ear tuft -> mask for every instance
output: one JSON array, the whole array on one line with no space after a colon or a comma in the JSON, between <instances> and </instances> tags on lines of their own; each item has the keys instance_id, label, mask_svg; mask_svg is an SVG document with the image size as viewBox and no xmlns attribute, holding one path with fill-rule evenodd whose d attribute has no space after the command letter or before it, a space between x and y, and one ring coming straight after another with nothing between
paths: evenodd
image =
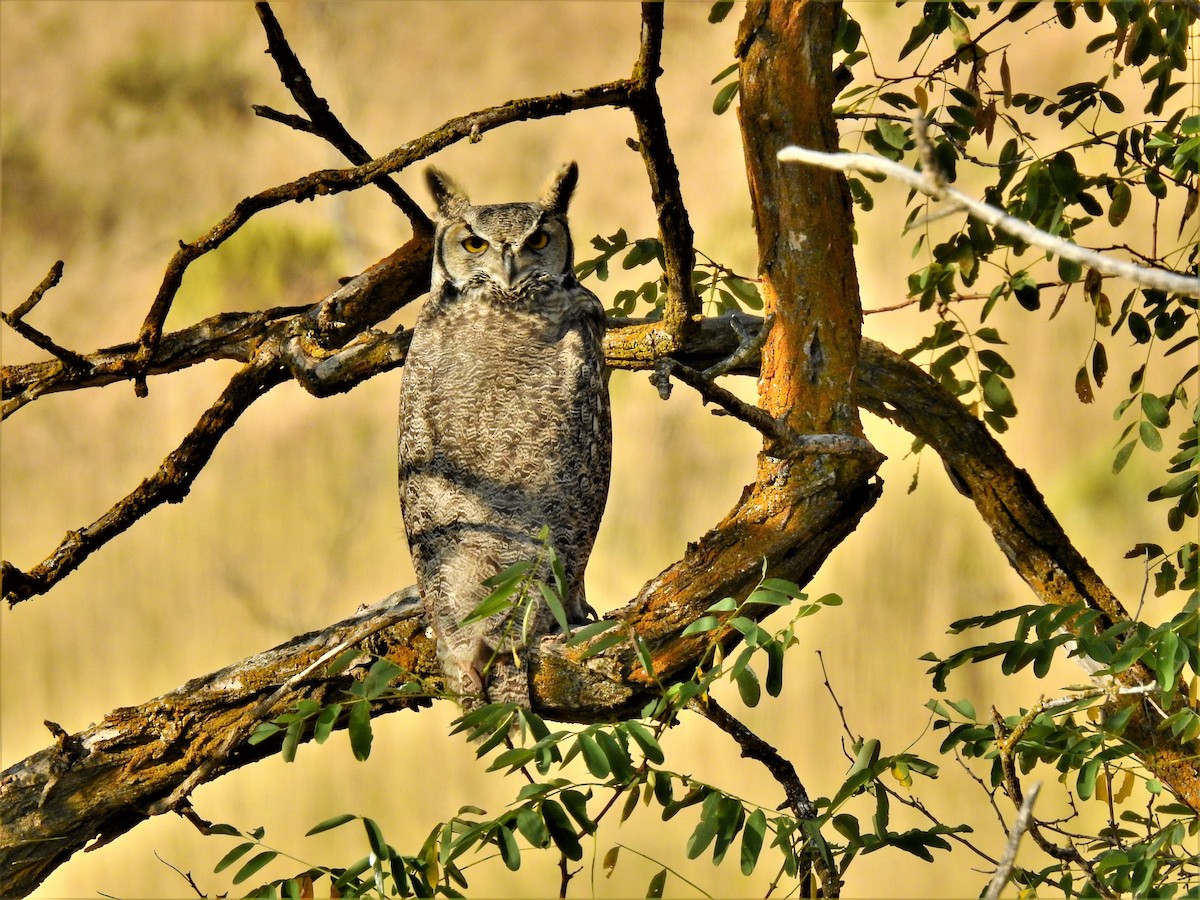
<instances>
[{"instance_id":1,"label":"ear tuft","mask_svg":"<svg viewBox=\"0 0 1200 900\"><path fill-rule=\"evenodd\" d=\"M443 172L430 166L425 172L427 184L440 216L446 218L459 214L469 204L469 200L465 192L451 179Z\"/></svg>"},{"instance_id":2,"label":"ear tuft","mask_svg":"<svg viewBox=\"0 0 1200 900\"><path fill-rule=\"evenodd\" d=\"M574 190L578 180L578 165L572 161L561 166L554 176L541 201L541 205L550 212L565 217Z\"/></svg>"}]
</instances>

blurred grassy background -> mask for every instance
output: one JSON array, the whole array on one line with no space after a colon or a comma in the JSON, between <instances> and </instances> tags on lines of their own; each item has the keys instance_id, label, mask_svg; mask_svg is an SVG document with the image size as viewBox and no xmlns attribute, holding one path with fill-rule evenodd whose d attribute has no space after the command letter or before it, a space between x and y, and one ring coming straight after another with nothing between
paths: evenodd
<instances>
[{"instance_id":1,"label":"blurred grassy background","mask_svg":"<svg viewBox=\"0 0 1200 900\"><path fill-rule=\"evenodd\" d=\"M343 397L320 401L287 384L257 404L219 448L184 504L156 510L47 595L0 614L4 767L49 743L44 718L71 730L376 600L412 579L395 492L395 411L400 373L388 374ZM245 195L343 161L320 141L251 116L250 102L291 111L249 4L5 2L0 7L2 308L13 309L60 257L66 277L29 319L68 347L86 351L134 336L178 239L198 237ZM894 751L937 752L922 704L932 695L919 654L964 646L943 632L951 619L1029 600L969 503L954 493L932 454L922 456L919 489L905 493L916 467L906 434L868 419L868 435L886 454L884 499L820 573L811 592L838 591L847 603L805 622L782 697L751 710L727 704L791 758L813 796L832 793L846 768L836 708L822 686L818 649L852 727ZM318 90L366 148L378 155L456 115L510 99L587 85L628 74L638 44L638 9L633 3L281 3L276 12ZM445 735L455 710L444 702L425 714L381 719L372 760L355 764L342 737L302 750L293 766L270 760L198 790L195 807L208 819L267 828L267 842L309 861L346 861L366 850L357 832L301 839L312 823L344 810L376 817L393 845L412 853L432 826L468 802L496 810L517 792L516 781L485 774L462 739ZM1091 310L1075 293L1056 319L1003 308L993 318L1010 340L1020 418L1003 441L1017 463L1028 469L1082 551L1132 608L1143 585L1140 566L1119 558L1136 540L1167 540L1160 513L1140 502L1162 463L1141 452L1118 481L1109 474L1115 407L1134 361L1110 340L1113 375L1094 406L1081 406L1071 387L1092 335ZM0 450L2 556L26 569L46 557L67 530L92 522L157 466L217 395L234 367L216 362L151 382L149 398L137 401L128 385L42 399L5 422ZM643 375L613 376L616 442L613 492L589 575L589 597L602 611L622 604L728 510L752 475L757 440L746 429L708 414L684 387L663 404ZM377 190L272 210L190 270L168 326L176 329L217 311L312 302L404 241L405 221ZM436 158L484 203L533 196L561 160L579 159L583 176L571 216L582 259L592 234L652 235L656 228L640 158L623 146L633 127L624 111L601 110L508 127ZM668 6L663 100L700 248L741 272L754 272L754 241L735 117L712 115L710 79L730 62L738 10L720 27L706 24L707 2ZM162 816L110 845L78 856L46 882L39 897L187 895L175 865L211 893L231 889L211 868L232 844ZM931 865L897 854L876 854L854 864L847 896L974 896L983 880L964 854ZM859 218L860 280L868 309L903 300L911 241L896 241L904 189L877 186L877 212ZM704 721L688 721L665 739L671 764L772 807L782 799L776 786ZM972 821L981 845L997 853L1004 839L981 794L953 764L914 789L943 822ZM1052 52L1062 34L1033 29L1026 64L1013 63L1016 90L1053 90L1090 72L1080 52ZM1064 665L1043 682L972 670L951 681L951 693L1009 709L1080 677ZM600 828L596 858L616 841L674 863L696 819L685 813L664 825L651 810L623 829ZM515 877L494 862L476 870L475 896L552 895L558 883L554 859L534 853ZM773 873L765 866L752 880L701 859L678 870L714 895L762 895ZM625 852L612 880L585 871L599 897L639 894L658 866ZM852 6L881 58L908 30L889 3ZM899 350L913 344L932 324L909 310L867 319L867 333ZM6 365L41 357L8 331L1 344ZM398 178L424 204L418 170ZM601 294L641 282L617 273ZM1149 226L1135 203L1129 233Z\"/></svg>"}]
</instances>

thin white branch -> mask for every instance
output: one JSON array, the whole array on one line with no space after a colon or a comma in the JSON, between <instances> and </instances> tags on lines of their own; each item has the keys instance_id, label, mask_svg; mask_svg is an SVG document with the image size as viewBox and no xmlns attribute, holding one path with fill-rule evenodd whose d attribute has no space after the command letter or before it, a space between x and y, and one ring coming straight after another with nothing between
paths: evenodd
<instances>
[{"instance_id":1,"label":"thin white branch","mask_svg":"<svg viewBox=\"0 0 1200 900\"><path fill-rule=\"evenodd\" d=\"M986 900L997 900L1003 888L1011 876L1021 838L1028 828L1031 819L1033 805L1041 788L1041 782L1033 784L1026 793L1018 814L1010 831L1004 854L984 896Z\"/></svg>"},{"instance_id":2,"label":"thin white branch","mask_svg":"<svg viewBox=\"0 0 1200 900\"><path fill-rule=\"evenodd\" d=\"M1095 269L1104 274L1126 278L1144 287L1200 298L1200 279L1167 270L1142 266L1092 251L1047 233L1028 223L946 185L930 170L919 172L880 157L859 153L826 153L789 145L778 152L777 157L781 162L798 162L844 172L850 171L894 177L936 201L946 201L971 216L1020 239L1064 258Z\"/></svg>"}]
</instances>

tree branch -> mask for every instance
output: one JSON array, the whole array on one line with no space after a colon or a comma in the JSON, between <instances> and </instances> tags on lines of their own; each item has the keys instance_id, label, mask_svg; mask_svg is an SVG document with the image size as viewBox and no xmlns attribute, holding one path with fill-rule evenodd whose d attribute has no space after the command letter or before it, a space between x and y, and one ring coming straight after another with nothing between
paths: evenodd
<instances>
[{"instance_id":1,"label":"tree branch","mask_svg":"<svg viewBox=\"0 0 1200 900\"><path fill-rule=\"evenodd\" d=\"M0 871L13 871L14 884L34 885L91 838L125 831L144 818L151 804L165 800L217 746L231 727L243 728L261 701L374 616L387 614L386 602L330 628L323 643L309 634L132 710L116 711L97 727L66 737L0 776L0 807L6 810L0 844ZM1067 602L1087 597L1111 615L1123 615L1119 605L1064 536L1038 493L973 417L928 376L883 346L869 340L863 344L858 395L864 407L888 417L931 444L964 481L1007 553L1017 539L1041 572L1054 573L1052 580L1025 579L1045 602ZM614 614L651 646L655 672L664 683L691 671L707 642L678 634L714 600L747 592L759 577L764 554L775 572L803 584L873 501L875 488L824 506L826 517L801 522L787 510L766 510L752 489L742 504L670 569L648 582L634 602ZM566 647L558 640L547 640L530 655L535 709L546 716L573 721L603 721L636 714L655 690L628 643L585 660L586 647ZM371 651L394 660L417 677L437 676L438 669L418 613L372 637ZM1146 722L1138 727L1159 747L1147 763L1174 793L1199 808L1196 767ZM696 368L728 356L742 341L726 319L705 321L687 358ZM275 751L275 743L250 748L242 743L206 774L211 778ZM335 698L348 682L326 682L315 676L304 679L294 697ZM186 730L164 747L161 722L186 722ZM78 798L90 798L69 826L62 821ZM396 336L374 336L366 347L392 346ZM69 840L50 830L53 821L73 835ZM127 780L139 786L132 796L122 787Z\"/></svg>"},{"instance_id":2,"label":"tree branch","mask_svg":"<svg viewBox=\"0 0 1200 900\"><path fill-rule=\"evenodd\" d=\"M310 78L290 46L276 17L267 2L257 2L255 7L263 26L268 42L268 52L276 62L283 83L308 119L278 113L266 107L254 106L255 112L259 115L324 138L337 149L351 162L357 165L368 163L373 157L357 140L353 138L330 109L327 101L316 93ZM389 177L383 177L374 182L408 218L414 233L431 238L434 230L432 221L404 190Z\"/></svg>"},{"instance_id":3,"label":"tree branch","mask_svg":"<svg viewBox=\"0 0 1200 900\"><path fill-rule=\"evenodd\" d=\"M142 396L146 392L145 376L156 354L164 323L188 266L199 257L217 248L257 213L290 202L299 202L362 187L400 170L456 142L513 122L551 117L587 108L628 105L633 82L620 80L570 92L514 101L449 120L440 127L377 158L352 168L320 170L293 181L263 191L239 201L228 215L205 235L192 243L183 242L168 264L162 283L139 332L134 363L135 390ZM418 232L413 239L425 237Z\"/></svg>"},{"instance_id":4,"label":"tree branch","mask_svg":"<svg viewBox=\"0 0 1200 900\"><path fill-rule=\"evenodd\" d=\"M785 804L798 821L816 819L817 807L812 803L791 762L779 754L777 750L724 709L711 695L693 701L688 705L730 736L741 747L741 756L761 762L784 790L786 798ZM811 877L811 867L815 864L822 888L821 896L829 898L840 896L841 882L837 874L826 866L819 853L805 855L803 864L807 870L798 875L798 880L802 883Z\"/></svg>"},{"instance_id":5,"label":"tree branch","mask_svg":"<svg viewBox=\"0 0 1200 900\"><path fill-rule=\"evenodd\" d=\"M164 502L181 502L220 441L247 408L270 389L294 377L316 393L332 393L358 382L345 376L350 364L344 356L334 357L326 348L340 346L347 338L427 290L431 241L416 235L404 247L301 314L276 320L259 339L250 344L249 360L187 436L153 474L90 526L68 533L56 551L28 572L23 572L6 561L0 563L5 601L11 606L47 591L98 549ZM376 359L359 348L349 354L357 365ZM138 350L112 360L114 370L135 360ZM332 384L322 383L322 377L331 378ZM263 326L272 319L257 320Z\"/></svg>"},{"instance_id":6,"label":"tree branch","mask_svg":"<svg viewBox=\"0 0 1200 900\"><path fill-rule=\"evenodd\" d=\"M657 79L662 70L660 65L664 9L663 3L646 1L642 5L641 47L633 75L629 106L634 117L638 135L638 145L648 174L664 255L664 273L667 289L667 297L662 318L665 337L658 349L663 353L670 353L682 347L701 312L700 302L694 288L692 273L695 265L694 234L682 196L679 174L670 145L661 101L657 92Z\"/></svg>"},{"instance_id":7,"label":"tree branch","mask_svg":"<svg viewBox=\"0 0 1200 900\"><path fill-rule=\"evenodd\" d=\"M1018 814L1010 830L1004 854L991 880L984 896L984 900L998 900L1001 892L1011 876L1021 839L1031 823L1033 806L1042 785L1038 782L1031 786L1020 806Z\"/></svg>"},{"instance_id":8,"label":"tree branch","mask_svg":"<svg viewBox=\"0 0 1200 900\"><path fill-rule=\"evenodd\" d=\"M79 370L86 367L86 362L76 353L60 346L44 333L24 322L23 318L38 304L46 293L61 281L64 265L62 260L55 262L46 276L35 288L27 299L23 302L11 313L0 312L0 318L16 332L27 340L56 357L59 361L58 368L62 370Z\"/></svg>"},{"instance_id":9,"label":"tree branch","mask_svg":"<svg viewBox=\"0 0 1200 900\"><path fill-rule=\"evenodd\" d=\"M886 159L867 154L821 152L791 145L779 151L778 159L783 162L798 162L838 171L856 171L893 177L937 201L947 201L951 204L946 213L960 210L1027 243L1109 275L1124 278L1144 287L1200 298L1200 279L1161 269L1142 266L1093 251L1047 233L1028 223L946 185L939 174L930 166L919 172ZM923 137L923 123L918 119L914 124L914 132Z\"/></svg>"},{"instance_id":10,"label":"tree branch","mask_svg":"<svg viewBox=\"0 0 1200 900\"><path fill-rule=\"evenodd\" d=\"M400 592L320 632L304 635L204 677L194 679L173 691L137 707L116 709L101 722L73 735L60 734L54 745L14 765L0 775L0 896L23 896L44 880L52 871L92 841L108 842L180 799L172 795L186 784L196 785L280 751L281 736L251 746L242 739L280 700L307 698L326 703L342 700L356 678L361 679L375 656L386 656L416 678L440 677L432 642L426 637L422 609L413 592ZM349 670L332 678L319 671L331 650L358 642L365 656ZM429 705L426 696L409 694L386 697L371 704L374 714Z\"/></svg>"}]
</instances>

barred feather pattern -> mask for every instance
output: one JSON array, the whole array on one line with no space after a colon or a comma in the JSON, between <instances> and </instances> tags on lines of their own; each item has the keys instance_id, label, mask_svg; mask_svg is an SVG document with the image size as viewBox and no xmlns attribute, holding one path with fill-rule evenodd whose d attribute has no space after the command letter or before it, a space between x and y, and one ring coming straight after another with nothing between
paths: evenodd
<instances>
[{"instance_id":1,"label":"barred feather pattern","mask_svg":"<svg viewBox=\"0 0 1200 900\"><path fill-rule=\"evenodd\" d=\"M584 575L606 502L611 466L611 418L602 345L604 314L600 300L575 279L565 213L575 175L573 163L560 171L542 203L476 207L439 172L429 176L439 213L432 291L419 315L404 369L400 406L399 473L401 505L415 571L449 691L468 707L480 701L530 703L525 651L531 642L558 630L554 617L535 587L529 613L501 614L467 626L461 623L489 593L481 582L519 561L537 558L543 547L537 533L546 525L566 575L565 608L570 621L583 622L593 615L584 594ZM535 575L552 584L547 563Z\"/></svg>"}]
</instances>

